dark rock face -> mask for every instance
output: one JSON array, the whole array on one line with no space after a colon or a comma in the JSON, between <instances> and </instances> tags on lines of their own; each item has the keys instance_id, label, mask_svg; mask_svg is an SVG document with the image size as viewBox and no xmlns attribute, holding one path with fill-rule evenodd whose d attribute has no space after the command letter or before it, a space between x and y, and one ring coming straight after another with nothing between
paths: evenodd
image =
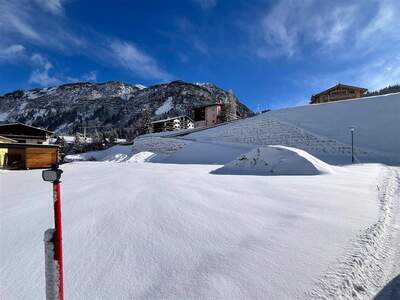
<instances>
[{"instance_id":1,"label":"dark rock face","mask_svg":"<svg viewBox=\"0 0 400 300\"><path fill-rule=\"evenodd\" d=\"M115 81L111 81L102 84L86 83L77 83L61 85L55 87L25 91L20 90L0 96L0 122L21 122L55 131L59 133L71 133L75 131L82 131L82 126L104 126L104 128L130 128L135 131L141 125L143 113L146 110L150 112L154 119L160 119L171 116L184 115L191 115L193 107L214 103L219 100L226 104L229 99L234 99L238 104L238 112L244 117L254 114L231 93L225 91L211 84L192 84L181 81L174 81L167 84L160 84L146 88L139 85L132 85Z\"/></svg>"}]
</instances>

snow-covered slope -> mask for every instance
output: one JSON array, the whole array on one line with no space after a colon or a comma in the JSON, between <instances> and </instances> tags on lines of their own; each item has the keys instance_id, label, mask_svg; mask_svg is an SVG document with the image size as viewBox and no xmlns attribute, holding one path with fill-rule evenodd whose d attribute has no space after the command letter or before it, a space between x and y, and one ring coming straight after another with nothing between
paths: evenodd
<instances>
[{"instance_id":1,"label":"snow-covered slope","mask_svg":"<svg viewBox=\"0 0 400 300\"><path fill-rule=\"evenodd\" d=\"M347 166L334 174L311 176L250 176L209 174L219 166L200 165L108 163L95 162L82 162L64 165L62 182L64 243L65 299L271 299L370 299L385 282L393 248L387 248L393 224L393 209L398 202L398 184L389 169L378 165ZM1 299L44 299L44 265L43 232L53 225L52 212L51 185L42 181L40 170L15 172L0 172L0 267Z\"/></svg>"},{"instance_id":2,"label":"snow-covered slope","mask_svg":"<svg viewBox=\"0 0 400 300\"><path fill-rule=\"evenodd\" d=\"M281 145L303 149L325 161L332 163L351 163L351 139L350 128L355 128L354 135L355 152L356 158L359 162L381 162L400 165L400 94L392 94L390 95L380 96L315 105L310 105L268 112L257 116L210 129L189 134L183 137L189 139L201 141L212 141L242 143L257 145Z\"/></svg>"}]
</instances>

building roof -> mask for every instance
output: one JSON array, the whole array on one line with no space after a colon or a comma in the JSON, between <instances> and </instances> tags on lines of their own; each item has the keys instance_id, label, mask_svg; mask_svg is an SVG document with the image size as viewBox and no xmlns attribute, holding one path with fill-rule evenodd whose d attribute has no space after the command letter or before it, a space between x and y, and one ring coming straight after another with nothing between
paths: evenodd
<instances>
[{"instance_id":1,"label":"building roof","mask_svg":"<svg viewBox=\"0 0 400 300\"><path fill-rule=\"evenodd\" d=\"M1 140L5 141L9 143L17 143L17 141L13 139L5 137L0 135L0 141L3 141Z\"/></svg>"},{"instance_id":2,"label":"building roof","mask_svg":"<svg viewBox=\"0 0 400 300\"><path fill-rule=\"evenodd\" d=\"M22 148L20 149L29 148L60 148L60 146L59 145L39 144L21 143L0 143L0 148Z\"/></svg>"},{"instance_id":3,"label":"building roof","mask_svg":"<svg viewBox=\"0 0 400 300\"><path fill-rule=\"evenodd\" d=\"M40 135L44 133L47 134L53 134L53 132L48 130L21 123L8 123L4 124L0 124L0 134L3 135L15 135L18 131L18 133L22 133L25 135Z\"/></svg>"},{"instance_id":4,"label":"building roof","mask_svg":"<svg viewBox=\"0 0 400 300\"><path fill-rule=\"evenodd\" d=\"M165 122L176 119L180 118L184 118L182 117L190 119L192 121L193 121L189 116L183 115L179 115L181 116L172 117L164 119L151 122L152 124L157 123Z\"/></svg>"},{"instance_id":5,"label":"building roof","mask_svg":"<svg viewBox=\"0 0 400 300\"><path fill-rule=\"evenodd\" d=\"M363 92L365 92L369 89L354 86L341 84L342 83L338 83L338 84L332 87L317 94L311 96L314 97L315 97L329 92L339 87L343 88L347 88L359 90Z\"/></svg>"}]
</instances>

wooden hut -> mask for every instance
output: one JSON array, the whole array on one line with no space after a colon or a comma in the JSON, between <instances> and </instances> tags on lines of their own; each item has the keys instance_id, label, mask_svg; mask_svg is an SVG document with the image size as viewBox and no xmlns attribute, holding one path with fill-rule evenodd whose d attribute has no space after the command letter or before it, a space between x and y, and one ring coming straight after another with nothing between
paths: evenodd
<instances>
[{"instance_id":1,"label":"wooden hut","mask_svg":"<svg viewBox=\"0 0 400 300\"><path fill-rule=\"evenodd\" d=\"M48 168L54 165L59 163L59 146L55 145L32 144L20 143L8 143L0 142L0 168L7 169L27 169Z\"/></svg>"}]
</instances>

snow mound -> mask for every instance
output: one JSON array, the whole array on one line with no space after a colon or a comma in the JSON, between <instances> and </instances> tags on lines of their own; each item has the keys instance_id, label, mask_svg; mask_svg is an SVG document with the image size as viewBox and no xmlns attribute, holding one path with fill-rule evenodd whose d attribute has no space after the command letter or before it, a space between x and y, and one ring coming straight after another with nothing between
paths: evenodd
<instances>
[{"instance_id":1,"label":"snow mound","mask_svg":"<svg viewBox=\"0 0 400 300\"><path fill-rule=\"evenodd\" d=\"M93 151L77 154L71 155L67 155L65 159L70 162L75 161L93 161L116 162L121 162L126 161L132 157L132 146L116 145L104 150L97 151Z\"/></svg>"},{"instance_id":2,"label":"snow mound","mask_svg":"<svg viewBox=\"0 0 400 300\"><path fill-rule=\"evenodd\" d=\"M260 147L240 156L232 161L226 164L221 168L212 172L215 174L229 174L252 175L317 175L327 173L333 173L333 167L325 163L306 152L302 150L294 148L281 146L269 146L267 147Z\"/></svg>"}]
</instances>

